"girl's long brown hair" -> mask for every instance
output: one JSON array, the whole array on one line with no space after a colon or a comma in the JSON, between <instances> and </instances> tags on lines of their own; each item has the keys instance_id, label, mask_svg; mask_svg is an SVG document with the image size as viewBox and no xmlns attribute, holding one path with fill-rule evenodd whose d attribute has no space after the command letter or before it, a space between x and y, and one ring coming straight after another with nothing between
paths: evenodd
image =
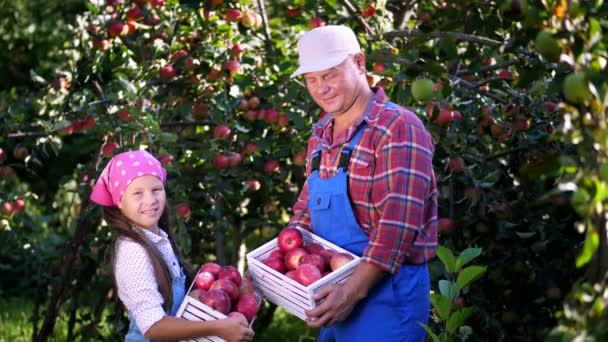
<instances>
[{"instance_id":1,"label":"girl's long brown hair","mask_svg":"<svg viewBox=\"0 0 608 342\"><path fill-rule=\"evenodd\" d=\"M110 226L113 232L114 237L110 253L114 285L116 288L116 278L114 268L116 243L119 238L128 238L139 244L145 249L149 256L153 267L158 289L164 300L163 308L167 313L171 310L173 303L172 280L168 267L157 248L142 234L134 230L131 223L125 215L116 207L103 207L103 215L104 219ZM170 242L173 250L180 264L183 268L186 276L186 284L190 284L194 272L192 266L185 261L182 256L180 251L177 247L174 235L174 230L172 227L168 210L168 205L166 205L158 223L160 228L167 233Z\"/></svg>"}]
</instances>

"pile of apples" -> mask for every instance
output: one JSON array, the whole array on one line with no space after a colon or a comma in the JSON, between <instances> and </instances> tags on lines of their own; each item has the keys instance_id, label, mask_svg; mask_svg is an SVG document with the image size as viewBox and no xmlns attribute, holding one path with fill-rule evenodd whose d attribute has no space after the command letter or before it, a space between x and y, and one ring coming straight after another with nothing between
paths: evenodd
<instances>
[{"instance_id":1,"label":"pile of apples","mask_svg":"<svg viewBox=\"0 0 608 342\"><path fill-rule=\"evenodd\" d=\"M280 232L277 239L278 249L272 250L264 262L265 265L305 286L308 286L330 273L338 269L355 258L352 255L327 249L317 243L313 243L305 244L301 231L295 228L286 228Z\"/></svg>"},{"instance_id":2,"label":"pile of apples","mask_svg":"<svg viewBox=\"0 0 608 342\"><path fill-rule=\"evenodd\" d=\"M193 288L188 295L196 299L210 307L230 317L239 317L247 320L250 324L255 317L259 307L259 302L257 297L254 293L254 289L253 284L250 279L243 277L238 270L233 266L221 266L216 263L205 263L200 269L194 280L194 284Z\"/></svg>"}]
</instances>

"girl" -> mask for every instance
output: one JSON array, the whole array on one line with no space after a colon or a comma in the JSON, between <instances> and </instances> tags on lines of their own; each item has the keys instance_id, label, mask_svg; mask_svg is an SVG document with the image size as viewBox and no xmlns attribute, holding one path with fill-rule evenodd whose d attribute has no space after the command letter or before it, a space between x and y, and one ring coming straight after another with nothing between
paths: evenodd
<instances>
[{"instance_id":1,"label":"girl","mask_svg":"<svg viewBox=\"0 0 608 342\"><path fill-rule=\"evenodd\" d=\"M191 321L174 317L185 295L186 273L192 273L192 269L184 261L177 248L169 222L165 189L166 179L166 172L158 160L146 151L130 151L113 156L98 178L90 197L92 201L103 206L103 215L105 220L111 227L116 236L112 258L115 285L120 299L127 308L130 325L125 341L169 340L188 339L204 336L218 336L228 341L251 341L254 334L246 321L230 317L225 319L210 321Z\"/></svg>"}]
</instances>

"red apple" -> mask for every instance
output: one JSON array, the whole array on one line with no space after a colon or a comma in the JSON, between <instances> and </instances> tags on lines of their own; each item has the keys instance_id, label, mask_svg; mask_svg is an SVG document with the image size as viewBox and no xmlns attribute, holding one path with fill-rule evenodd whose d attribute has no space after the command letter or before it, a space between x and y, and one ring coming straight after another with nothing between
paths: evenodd
<instances>
[{"instance_id":1,"label":"red apple","mask_svg":"<svg viewBox=\"0 0 608 342\"><path fill-rule=\"evenodd\" d=\"M248 322L251 322L255 316L258 310L258 302L256 297L252 294L245 294L240 296L235 306L235 310L241 313L246 316Z\"/></svg>"},{"instance_id":2,"label":"red apple","mask_svg":"<svg viewBox=\"0 0 608 342\"><path fill-rule=\"evenodd\" d=\"M4 160L6 156L4 151L1 147L0 150L0 161L3 161Z\"/></svg>"},{"instance_id":3,"label":"red apple","mask_svg":"<svg viewBox=\"0 0 608 342\"><path fill-rule=\"evenodd\" d=\"M229 165L232 166L236 166L240 164L242 160L242 158L241 154L237 153L233 153L229 155Z\"/></svg>"},{"instance_id":4,"label":"red apple","mask_svg":"<svg viewBox=\"0 0 608 342\"><path fill-rule=\"evenodd\" d=\"M207 305L213 309L225 314L229 313L231 308L231 302L230 298L227 293L222 290L218 289L213 289L201 294L200 298L201 302Z\"/></svg>"},{"instance_id":5,"label":"red apple","mask_svg":"<svg viewBox=\"0 0 608 342\"><path fill-rule=\"evenodd\" d=\"M191 210L190 206L186 203L179 203L176 207L176 215L181 218L189 218L191 214Z\"/></svg>"},{"instance_id":6,"label":"red apple","mask_svg":"<svg viewBox=\"0 0 608 342\"><path fill-rule=\"evenodd\" d=\"M246 12L241 19L241 23L244 27L249 28L255 28L253 29L260 27L262 23L262 19L260 15L254 12Z\"/></svg>"},{"instance_id":7,"label":"red apple","mask_svg":"<svg viewBox=\"0 0 608 342\"><path fill-rule=\"evenodd\" d=\"M136 6L128 10L126 14L127 20L131 21L135 21L139 20L143 18L143 13L141 9L141 8Z\"/></svg>"},{"instance_id":8,"label":"red apple","mask_svg":"<svg viewBox=\"0 0 608 342\"><path fill-rule=\"evenodd\" d=\"M225 16L225 20L228 21L239 21L243 16L242 12L240 10L231 8L227 10L226 11Z\"/></svg>"},{"instance_id":9,"label":"red apple","mask_svg":"<svg viewBox=\"0 0 608 342\"><path fill-rule=\"evenodd\" d=\"M8 166L0 166L0 179L4 179L14 175L15 173L14 169L12 167Z\"/></svg>"},{"instance_id":10,"label":"red apple","mask_svg":"<svg viewBox=\"0 0 608 342\"><path fill-rule=\"evenodd\" d=\"M325 258L328 263L336 252L335 251L328 249L324 249L318 253Z\"/></svg>"},{"instance_id":11,"label":"red apple","mask_svg":"<svg viewBox=\"0 0 608 342\"><path fill-rule=\"evenodd\" d=\"M450 218L439 218L437 222L438 227L438 231L447 233L453 230L455 226L454 220Z\"/></svg>"},{"instance_id":12,"label":"red apple","mask_svg":"<svg viewBox=\"0 0 608 342\"><path fill-rule=\"evenodd\" d=\"M159 157L159 161L164 165L171 165L173 161L173 156L169 154L165 155L163 155Z\"/></svg>"},{"instance_id":13,"label":"red apple","mask_svg":"<svg viewBox=\"0 0 608 342\"><path fill-rule=\"evenodd\" d=\"M232 266L225 266L219 271L218 275L218 279L226 279L232 281L235 285L240 286L242 278L241 274L240 273L236 267Z\"/></svg>"},{"instance_id":14,"label":"red apple","mask_svg":"<svg viewBox=\"0 0 608 342\"><path fill-rule=\"evenodd\" d=\"M248 104L250 109L255 109L259 106L260 102L259 98L255 96L253 97L251 97Z\"/></svg>"},{"instance_id":15,"label":"red apple","mask_svg":"<svg viewBox=\"0 0 608 342\"><path fill-rule=\"evenodd\" d=\"M517 131L524 131L528 130L531 126L531 124L530 120L522 119L523 118L518 118L513 120L513 129Z\"/></svg>"},{"instance_id":16,"label":"red apple","mask_svg":"<svg viewBox=\"0 0 608 342\"><path fill-rule=\"evenodd\" d=\"M188 296L192 297L198 300L198 301L202 300L200 298L206 291L203 290L198 288L193 289L189 294L188 292Z\"/></svg>"},{"instance_id":17,"label":"red apple","mask_svg":"<svg viewBox=\"0 0 608 342\"><path fill-rule=\"evenodd\" d=\"M255 191L259 190L261 188L261 184L258 180L252 179L248 180L247 179L244 183L248 186L248 189Z\"/></svg>"},{"instance_id":18,"label":"red apple","mask_svg":"<svg viewBox=\"0 0 608 342\"><path fill-rule=\"evenodd\" d=\"M367 18L374 16L376 13L376 9L374 5L373 4L369 4L367 8L362 12L362 17Z\"/></svg>"},{"instance_id":19,"label":"red apple","mask_svg":"<svg viewBox=\"0 0 608 342\"><path fill-rule=\"evenodd\" d=\"M122 21L117 20L110 22L107 26L107 31L109 36L112 37L116 37L122 35L126 35L128 32L128 26L123 23Z\"/></svg>"},{"instance_id":20,"label":"red apple","mask_svg":"<svg viewBox=\"0 0 608 342\"><path fill-rule=\"evenodd\" d=\"M456 310L454 311L461 309L465 304L464 298L460 296L459 296L455 298L454 298L452 303L453 305L453 310Z\"/></svg>"},{"instance_id":21,"label":"red apple","mask_svg":"<svg viewBox=\"0 0 608 342\"><path fill-rule=\"evenodd\" d=\"M219 124L221 125L216 126L213 131L214 138L218 139L222 139L227 137L230 135L231 131L228 125L224 124Z\"/></svg>"},{"instance_id":22,"label":"red apple","mask_svg":"<svg viewBox=\"0 0 608 342\"><path fill-rule=\"evenodd\" d=\"M285 253L284 260L285 265L288 271L289 270L293 270L297 269L300 264L300 262L301 258L307 255L308 255L308 253L305 249L301 248L297 248L291 249Z\"/></svg>"},{"instance_id":23,"label":"red apple","mask_svg":"<svg viewBox=\"0 0 608 342\"><path fill-rule=\"evenodd\" d=\"M243 322L247 322L247 319L245 315L237 311L233 311L227 314L228 318L229 317L237 318L243 321Z\"/></svg>"},{"instance_id":24,"label":"red apple","mask_svg":"<svg viewBox=\"0 0 608 342\"><path fill-rule=\"evenodd\" d=\"M29 152L27 148L23 146L18 146L14 148L13 153L14 158L17 159L22 160L26 158L29 154Z\"/></svg>"},{"instance_id":25,"label":"red apple","mask_svg":"<svg viewBox=\"0 0 608 342\"><path fill-rule=\"evenodd\" d=\"M272 258L274 257L283 259L285 255L280 249L274 249L269 253L268 258Z\"/></svg>"},{"instance_id":26,"label":"red apple","mask_svg":"<svg viewBox=\"0 0 608 342\"><path fill-rule=\"evenodd\" d=\"M450 159L448 163L448 168L451 172L456 173L462 173L465 169L465 164L464 160L460 157Z\"/></svg>"},{"instance_id":27,"label":"red apple","mask_svg":"<svg viewBox=\"0 0 608 342\"><path fill-rule=\"evenodd\" d=\"M210 286L209 290L221 290L225 292L230 298L231 302L235 302L238 298L240 294L240 289L235 283L228 279L219 279L214 282Z\"/></svg>"},{"instance_id":28,"label":"red apple","mask_svg":"<svg viewBox=\"0 0 608 342\"><path fill-rule=\"evenodd\" d=\"M117 143L112 141L105 143L102 147L102 155L107 158L111 158L114 154L114 151L119 147Z\"/></svg>"},{"instance_id":29,"label":"red apple","mask_svg":"<svg viewBox=\"0 0 608 342\"><path fill-rule=\"evenodd\" d=\"M317 267L311 264L304 264L299 267L296 270L295 276L298 282L303 285L307 286L313 283L321 278L321 273Z\"/></svg>"},{"instance_id":30,"label":"red apple","mask_svg":"<svg viewBox=\"0 0 608 342\"><path fill-rule=\"evenodd\" d=\"M297 282L299 282L297 278L296 277L296 270L291 270L287 272L286 271L285 276L286 276L292 279Z\"/></svg>"},{"instance_id":31,"label":"red apple","mask_svg":"<svg viewBox=\"0 0 608 342\"><path fill-rule=\"evenodd\" d=\"M3 203L2 210L3 212L8 215L12 214L14 211L14 207L12 203L13 202L6 201Z\"/></svg>"},{"instance_id":32,"label":"red apple","mask_svg":"<svg viewBox=\"0 0 608 342\"><path fill-rule=\"evenodd\" d=\"M166 82L170 81L172 79L176 76L176 72L174 68L175 67L168 65L170 66L165 66L160 69L159 74L161 81Z\"/></svg>"},{"instance_id":33,"label":"red apple","mask_svg":"<svg viewBox=\"0 0 608 342\"><path fill-rule=\"evenodd\" d=\"M231 49L231 54L234 58L238 58L237 59L241 57L244 51L244 48L239 44L235 44Z\"/></svg>"},{"instance_id":34,"label":"red apple","mask_svg":"<svg viewBox=\"0 0 608 342\"><path fill-rule=\"evenodd\" d=\"M214 157L213 162L215 168L220 170L225 169L229 166L229 159L226 155L220 154L218 154Z\"/></svg>"},{"instance_id":35,"label":"red apple","mask_svg":"<svg viewBox=\"0 0 608 342\"><path fill-rule=\"evenodd\" d=\"M289 8L286 13L286 16L291 18L296 17L300 15L301 8L300 7L296 7L294 8Z\"/></svg>"},{"instance_id":36,"label":"red apple","mask_svg":"<svg viewBox=\"0 0 608 342\"><path fill-rule=\"evenodd\" d=\"M219 273L222 268L219 264L211 262L207 263L201 266L200 271L201 272L209 272L214 275L214 277L218 278Z\"/></svg>"},{"instance_id":37,"label":"red apple","mask_svg":"<svg viewBox=\"0 0 608 342\"><path fill-rule=\"evenodd\" d=\"M382 74L382 73L385 69L385 64L383 63L374 63L373 68L373 72L376 74Z\"/></svg>"},{"instance_id":38,"label":"red apple","mask_svg":"<svg viewBox=\"0 0 608 342\"><path fill-rule=\"evenodd\" d=\"M239 61L235 60L231 60L225 65L225 69L229 71L232 76L233 74L233 76L239 72L240 70L241 65Z\"/></svg>"},{"instance_id":39,"label":"red apple","mask_svg":"<svg viewBox=\"0 0 608 342\"><path fill-rule=\"evenodd\" d=\"M334 271L338 269L349 262L354 259L352 255L346 253L338 252L333 255L330 260L329 263L331 270Z\"/></svg>"},{"instance_id":40,"label":"red apple","mask_svg":"<svg viewBox=\"0 0 608 342\"><path fill-rule=\"evenodd\" d=\"M202 271L197 274L197 275L194 280L194 284L195 288L205 290L205 291L209 290L211 286L216 280L215 276L210 272L206 271Z\"/></svg>"},{"instance_id":41,"label":"red apple","mask_svg":"<svg viewBox=\"0 0 608 342\"><path fill-rule=\"evenodd\" d=\"M263 166L264 172L269 174L272 173L279 172L280 170L280 166L278 162L274 160L269 160L265 162Z\"/></svg>"},{"instance_id":42,"label":"red apple","mask_svg":"<svg viewBox=\"0 0 608 342\"><path fill-rule=\"evenodd\" d=\"M272 124L277 122L279 118L279 116L278 112L274 109L266 109L265 112L264 118L267 122Z\"/></svg>"},{"instance_id":43,"label":"red apple","mask_svg":"<svg viewBox=\"0 0 608 342\"><path fill-rule=\"evenodd\" d=\"M242 278L241 283L239 287L239 290L241 295L251 293L253 293L255 289L253 283L250 279L246 278Z\"/></svg>"},{"instance_id":44,"label":"red apple","mask_svg":"<svg viewBox=\"0 0 608 342\"><path fill-rule=\"evenodd\" d=\"M276 271L282 274L285 273L285 266L282 259L274 257L273 258L269 258L264 261L264 264Z\"/></svg>"},{"instance_id":45,"label":"red apple","mask_svg":"<svg viewBox=\"0 0 608 342\"><path fill-rule=\"evenodd\" d=\"M247 155L250 155L258 151L259 149L257 144L253 143L248 143L245 147L243 152Z\"/></svg>"},{"instance_id":46,"label":"red apple","mask_svg":"<svg viewBox=\"0 0 608 342\"><path fill-rule=\"evenodd\" d=\"M183 59L187 56L188 56L188 52L186 50L182 49L177 51L172 55L171 60L174 63L179 61Z\"/></svg>"},{"instance_id":47,"label":"red apple","mask_svg":"<svg viewBox=\"0 0 608 342\"><path fill-rule=\"evenodd\" d=\"M315 18L310 19L309 24L309 28L312 29L326 25L326 23L322 18L318 17L313 17Z\"/></svg>"},{"instance_id":48,"label":"red apple","mask_svg":"<svg viewBox=\"0 0 608 342\"><path fill-rule=\"evenodd\" d=\"M309 243L311 244L307 244L303 247L310 253L308 254L319 254L319 256L324 249L324 248L321 244L315 243Z\"/></svg>"},{"instance_id":49,"label":"red apple","mask_svg":"<svg viewBox=\"0 0 608 342\"><path fill-rule=\"evenodd\" d=\"M289 251L303 246L304 242L302 234L298 229L294 228L286 228L281 231L278 236L277 240L278 246L281 251L285 253Z\"/></svg>"},{"instance_id":50,"label":"red apple","mask_svg":"<svg viewBox=\"0 0 608 342\"><path fill-rule=\"evenodd\" d=\"M326 262L325 258L318 254L310 254L303 256L300 260L300 266L304 264L311 264L318 268L321 273L325 271L326 266Z\"/></svg>"},{"instance_id":51,"label":"red apple","mask_svg":"<svg viewBox=\"0 0 608 342\"><path fill-rule=\"evenodd\" d=\"M130 116L130 112L127 110L122 110L118 112L117 113L118 117L125 122L129 122L133 120L132 119Z\"/></svg>"}]
</instances>

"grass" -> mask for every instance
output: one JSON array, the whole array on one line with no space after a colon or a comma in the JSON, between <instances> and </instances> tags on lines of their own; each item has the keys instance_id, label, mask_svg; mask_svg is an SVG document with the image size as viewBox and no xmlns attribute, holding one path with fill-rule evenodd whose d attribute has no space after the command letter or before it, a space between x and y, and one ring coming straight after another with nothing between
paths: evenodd
<instances>
[{"instance_id":1,"label":"grass","mask_svg":"<svg viewBox=\"0 0 608 342\"><path fill-rule=\"evenodd\" d=\"M23 298L12 298L6 299L0 298L0 338L0 342L22 342L31 341L32 333L32 325L30 320L33 307L32 303ZM270 326L261 333L256 336L254 340L259 341L305 342L314 342L316 338L316 332L306 326L303 321L280 308L277 308ZM65 320L58 318L55 328L55 335L50 341L65 341L67 337L67 325Z\"/></svg>"}]
</instances>

